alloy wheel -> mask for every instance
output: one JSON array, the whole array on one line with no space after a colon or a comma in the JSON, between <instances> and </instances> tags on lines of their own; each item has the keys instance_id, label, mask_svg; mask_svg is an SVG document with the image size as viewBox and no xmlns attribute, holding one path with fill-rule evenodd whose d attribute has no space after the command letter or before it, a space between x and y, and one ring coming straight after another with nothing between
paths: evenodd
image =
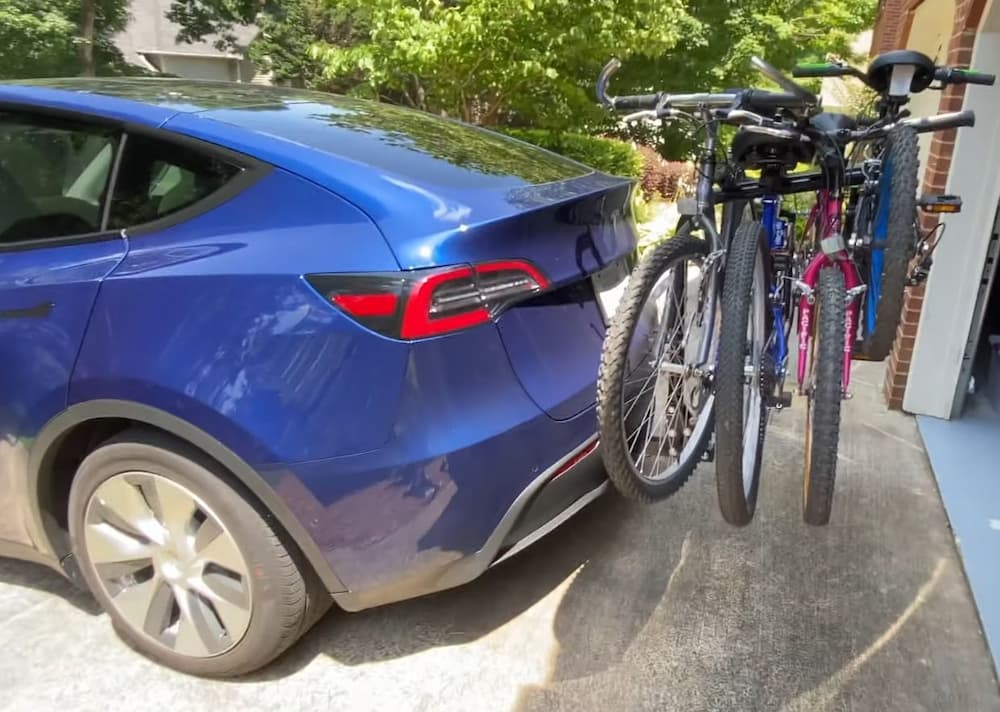
<instances>
[{"instance_id":1,"label":"alloy wheel","mask_svg":"<svg viewBox=\"0 0 1000 712\"><path fill-rule=\"evenodd\" d=\"M252 596L247 563L229 530L202 500L187 488L163 476L145 472L119 473L102 482L91 495L85 510L84 544L87 556L113 608L133 630L174 653L197 658L219 656L240 642L250 625Z\"/></svg>"}]
</instances>

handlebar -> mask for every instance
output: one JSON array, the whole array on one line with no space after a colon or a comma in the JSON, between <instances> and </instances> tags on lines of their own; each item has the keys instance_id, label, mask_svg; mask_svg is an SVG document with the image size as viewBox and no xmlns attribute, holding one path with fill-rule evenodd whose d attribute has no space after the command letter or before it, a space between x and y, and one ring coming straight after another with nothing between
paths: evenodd
<instances>
[{"instance_id":1,"label":"handlebar","mask_svg":"<svg viewBox=\"0 0 1000 712\"><path fill-rule=\"evenodd\" d=\"M840 62L830 62L826 63L813 63L798 65L792 71L792 77L803 78L855 77L870 87L872 83L867 73L856 68ZM965 69L942 66L936 68L933 76L942 86L962 84L975 84L987 86L992 86L995 82L995 75Z\"/></svg>"},{"instance_id":2,"label":"handlebar","mask_svg":"<svg viewBox=\"0 0 1000 712\"><path fill-rule=\"evenodd\" d=\"M983 73L965 69L945 67L940 67L935 70L934 78L942 83L942 85L953 84L974 84L988 86L993 86L996 78L994 74Z\"/></svg>"},{"instance_id":3,"label":"handlebar","mask_svg":"<svg viewBox=\"0 0 1000 712\"><path fill-rule=\"evenodd\" d=\"M798 65L792 71L792 76L798 78L820 78L853 76L867 84L868 80L867 75L858 69L840 62L831 62L829 63L814 63Z\"/></svg>"},{"instance_id":4,"label":"handlebar","mask_svg":"<svg viewBox=\"0 0 1000 712\"><path fill-rule=\"evenodd\" d=\"M614 110L636 112L655 110L663 112L672 109L723 108L727 107L753 109L765 111L818 106L818 98L782 75L778 70L755 58L755 66L781 85L786 91L780 93L754 89L738 90L719 93L668 94L663 92L638 95L610 96L607 90L610 79L621 66L621 62L615 57L604 65L597 80L595 90L598 101L603 105Z\"/></svg>"},{"instance_id":5,"label":"handlebar","mask_svg":"<svg viewBox=\"0 0 1000 712\"><path fill-rule=\"evenodd\" d=\"M931 132L962 127L973 127L975 123L975 112L971 110L962 110L964 111L946 113L924 118L915 118L903 119L899 123L912 127L919 133Z\"/></svg>"}]
</instances>

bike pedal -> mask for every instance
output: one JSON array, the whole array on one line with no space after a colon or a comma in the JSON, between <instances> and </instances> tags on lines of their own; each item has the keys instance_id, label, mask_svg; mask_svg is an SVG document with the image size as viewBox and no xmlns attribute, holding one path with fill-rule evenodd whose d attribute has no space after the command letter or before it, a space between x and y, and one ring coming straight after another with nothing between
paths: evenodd
<instances>
[{"instance_id":1,"label":"bike pedal","mask_svg":"<svg viewBox=\"0 0 1000 712\"><path fill-rule=\"evenodd\" d=\"M937 214L951 214L961 212L962 204L962 198L956 195L923 195L918 201L919 208L926 213Z\"/></svg>"},{"instance_id":2,"label":"bike pedal","mask_svg":"<svg viewBox=\"0 0 1000 712\"><path fill-rule=\"evenodd\" d=\"M714 442L709 444L709 445L703 453L701 457L701 462L709 463L714 462L715 448Z\"/></svg>"}]
</instances>

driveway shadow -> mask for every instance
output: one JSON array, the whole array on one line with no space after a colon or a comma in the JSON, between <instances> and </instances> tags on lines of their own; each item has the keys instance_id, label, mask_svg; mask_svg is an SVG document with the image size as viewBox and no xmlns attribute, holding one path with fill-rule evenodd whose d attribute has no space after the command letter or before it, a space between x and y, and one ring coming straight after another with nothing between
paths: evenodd
<instances>
[{"instance_id":1,"label":"driveway shadow","mask_svg":"<svg viewBox=\"0 0 1000 712\"><path fill-rule=\"evenodd\" d=\"M558 646L546 683L522 687L515 712L606 710L731 710L750 711L1000 709L1000 697L951 534L912 420L859 397L845 415L834 516L830 527L810 528L801 522L802 437L800 411L782 414L769 431L757 517L748 528L726 526L718 512L712 466L704 466L674 498L625 519L616 537L574 581L562 601L554 623Z\"/></svg>"},{"instance_id":2,"label":"driveway shadow","mask_svg":"<svg viewBox=\"0 0 1000 712\"><path fill-rule=\"evenodd\" d=\"M98 615L101 610L95 599L89 594L82 591L58 573L42 565L24 561L0 557L0 583L9 586L33 590L60 597L80 610L91 615Z\"/></svg>"},{"instance_id":3,"label":"driveway shadow","mask_svg":"<svg viewBox=\"0 0 1000 712\"><path fill-rule=\"evenodd\" d=\"M605 571L621 529L631 518L642 515L642 509L612 494L599 499L574 518L530 548L464 586L424 597L352 614L334 610L318 623L308 635L271 666L243 679L249 681L280 678L294 673L318 655L328 655L342 664L357 665L408 656L435 647L459 645L473 641L503 626L537 603L576 572L570 591L590 580L598 570ZM631 616L638 622L643 616L641 607L636 607ZM628 642L623 638L620 644L623 648Z\"/></svg>"}]
</instances>

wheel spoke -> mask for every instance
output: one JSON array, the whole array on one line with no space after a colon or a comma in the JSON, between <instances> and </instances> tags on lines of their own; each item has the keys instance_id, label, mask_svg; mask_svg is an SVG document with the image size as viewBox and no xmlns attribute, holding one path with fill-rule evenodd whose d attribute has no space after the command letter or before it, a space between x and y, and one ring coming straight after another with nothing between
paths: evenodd
<instances>
[{"instance_id":1,"label":"wheel spoke","mask_svg":"<svg viewBox=\"0 0 1000 712\"><path fill-rule=\"evenodd\" d=\"M152 555L152 550L148 542L140 539L106 522L101 522L94 524L87 524L85 533L88 558L96 565L109 564L127 562L144 562L149 563Z\"/></svg>"},{"instance_id":2,"label":"wheel spoke","mask_svg":"<svg viewBox=\"0 0 1000 712\"><path fill-rule=\"evenodd\" d=\"M185 655L203 657L213 654L220 646L219 634L223 632L212 611L194 592L174 589L180 612L177 632L173 646L175 651Z\"/></svg>"},{"instance_id":3,"label":"wheel spoke","mask_svg":"<svg viewBox=\"0 0 1000 712\"><path fill-rule=\"evenodd\" d=\"M203 541L200 529L196 544L199 548L197 552L199 558L204 562L214 564L221 568L239 575L243 575L245 568L244 560L234 540L211 519L203 523L201 529L213 529L217 532L207 541Z\"/></svg>"},{"instance_id":4,"label":"wheel spoke","mask_svg":"<svg viewBox=\"0 0 1000 712\"><path fill-rule=\"evenodd\" d=\"M154 514L139 487L127 475L108 479L99 486L95 494L95 498L98 506L95 510L97 517L110 522L120 529L133 531L155 541L160 541L163 537L162 527L158 525Z\"/></svg>"},{"instance_id":5,"label":"wheel spoke","mask_svg":"<svg viewBox=\"0 0 1000 712\"><path fill-rule=\"evenodd\" d=\"M168 481L157 478L153 487L154 495L154 505L158 519L170 533L172 538L178 542L183 541L193 533L193 518L198 509L198 503L188 494Z\"/></svg>"},{"instance_id":6,"label":"wheel spoke","mask_svg":"<svg viewBox=\"0 0 1000 712\"><path fill-rule=\"evenodd\" d=\"M149 630L146 625L151 616L152 605L164 584L159 577L155 576L148 580L123 587L112 599L117 609L126 620L135 628L146 632L152 635L158 635L163 629Z\"/></svg>"},{"instance_id":7,"label":"wheel spoke","mask_svg":"<svg viewBox=\"0 0 1000 712\"><path fill-rule=\"evenodd\" d=\"M250 618L249 598L242 581L217 573L208 573L201 578L196 588L197 592L208 599L215 611L222 625L230 635L238 634L244 630Z\"/></svg>"}]
</instances>

